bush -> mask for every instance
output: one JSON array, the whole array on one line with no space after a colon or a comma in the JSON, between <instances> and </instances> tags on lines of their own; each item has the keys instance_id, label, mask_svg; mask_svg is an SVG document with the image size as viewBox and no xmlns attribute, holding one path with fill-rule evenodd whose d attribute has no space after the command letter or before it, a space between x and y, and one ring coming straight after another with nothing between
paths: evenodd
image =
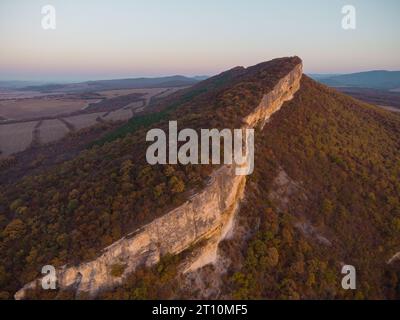
<instances>
[{"instance_id":1,"label":"bush","mask_svg":"<svg viewBox=\"0 0 400 320\"><path fill-rule=\"evenodd\" d=\"M114 277L121 277L124 272L126 268L126 265L124 264L113 264L111 267L111 269L110 274Z\"/></svg>"}]
</instances>

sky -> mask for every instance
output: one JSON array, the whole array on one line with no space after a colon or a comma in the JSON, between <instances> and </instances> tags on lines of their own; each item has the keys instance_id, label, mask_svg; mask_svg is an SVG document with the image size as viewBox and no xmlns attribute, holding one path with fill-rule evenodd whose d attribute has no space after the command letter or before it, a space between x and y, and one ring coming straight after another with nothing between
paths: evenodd
<instances>
[{"instance_id":1,"label":"sky","mask_svg":"<svg viewBox=\"0 0 400 320\"><path fill-rule=\"evenodd\" d=\"M189 76L198 75L213 75L236 66L247 66L278 57L298 55L302 58L306 73L346 73L377 69L400 70L400 0L394 0L166 0L0 0L0 80L74 81L181 74ZM356 8L356 30L346 30L342 29L342 6L351 4ZM41 27L44 15L40 12L43 5L53 5L56 11L56 30L45 30Z\"/></svg>"}]
</instances>

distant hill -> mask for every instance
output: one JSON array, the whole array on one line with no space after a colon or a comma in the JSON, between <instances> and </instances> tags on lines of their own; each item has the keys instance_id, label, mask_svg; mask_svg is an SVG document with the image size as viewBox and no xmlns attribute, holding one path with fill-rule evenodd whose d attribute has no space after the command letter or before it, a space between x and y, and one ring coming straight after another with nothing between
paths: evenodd
<instances>
[{"instance_id":1,"label":"distant hill","mask_svg":"<svg viewBox=\"0 0 400 320\"><path fill-rule=\"evenodd\" d=\"M45 93L54 92L89 92L106 90L121 89L150 88L162 88L190 86L200 81L196 78L192 78L176 75L172 76L153 78L142 78L120 79L89 81L79 83L65 84L54 84L34 86L25 86L22 90L45 92Z\"/></svg>"},{"instance_id":2,"label":"distant hill","mask_svg":"<svg viewBox=\"0 0 400 320\"><path fill-rule=\"evenodd\" d=\"M0 88L5 89L17 89L24 88L28 86L41 86L46 84L46 82L32 81L20 81L14 80L16 81L0 81Z\"/></svg>"},{"instance_id":3,"label":"distant hill","mask_svg":"<svg viewBox=\"0 0 400 320\"><path fill-rule=\"evenodd\" d=\"M343 75L341 74L335 74L331 73L327 74L326 73L324 74L308 74L306 75L313 79L317 81L321 80L322 79L330 78L336 76Z\"/></svg>"},{"instance_id":4,"label":"distant hill","mask_svg":"<svg viewBox=\"0 0 400 320\"><path fill-rule=\"evenodd\" d=\"M323 75L311 75L311 77L320 82L329 86L338 87L354 87L387 90L397 89L400 88L400 71L390 71L379 70L375 71L371 71L355 73L339 75L328 75L324 77Z\"/></svg>"},{"instance_id":5,"label":"distant hill","mask_svg":"<svg viewBox=\"0 0 400 320\"><path fill-rule=\"evenodd\" d=\"M204 75L201 75L192 77L194 79L200 81L206 80L206 79L210 78L210 76Z\"/></svg>"}]
</instances>

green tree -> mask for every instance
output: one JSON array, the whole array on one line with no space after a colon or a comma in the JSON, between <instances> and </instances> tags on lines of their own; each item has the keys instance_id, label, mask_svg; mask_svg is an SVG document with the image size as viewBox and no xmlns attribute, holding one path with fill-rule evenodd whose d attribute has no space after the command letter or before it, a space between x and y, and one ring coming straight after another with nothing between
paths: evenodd
<instances>
[{"instance_id":1,"label":"green tree","mask_svg":"<svg viewBox=\"0 0 400 320\"><path fill-rule=\"evenodd\" d=\"M175 193L182 193L185 189L185 185L183 181L179 178L175 176L172 176L169 181L169 185L172 192Z\"/></svg>"},{"instance_id":2,"label":"green tree","mask_svg":"<svg viewBox=\"0 0 400 320\"><path fill-rule=\"evenodd\" d=\"M7 225L3 232L3 235L10 240L14 240L20 238L25 232L26 227L23 221L19 219L14 219Z\"/></svg>"}]
</instances>

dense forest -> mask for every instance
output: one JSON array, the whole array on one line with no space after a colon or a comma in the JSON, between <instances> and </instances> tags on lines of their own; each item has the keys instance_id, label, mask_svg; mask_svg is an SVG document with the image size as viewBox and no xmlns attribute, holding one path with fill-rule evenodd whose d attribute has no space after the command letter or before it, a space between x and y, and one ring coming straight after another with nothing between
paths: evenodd
<instances>
[{"instance_id":1,"label":"dense forest","mask_svg":"<svg viewBox=\"0 0 400 320\"><path fill-rule=\"evenodd\" d=\"M253 215L261 227L252 237L244 251L242 267L234 273L228 284L234 298L341 298L376 299L400 297L400 268L386 263L400 248L399 228L400 214L400 116L357 101L318 84L304 76L301 89L294 99L286 104L264 129L257 146L256 171L250 179L248 194L249 199L242 208L242 214ZM344 291L341 286L341 268L343 264L354 265L357 271L357 290ZM276 176L283 171L289 178L291 188L277 185ZM278 196L273 195L278 186Z\"/></svg>"}]
</instances>

